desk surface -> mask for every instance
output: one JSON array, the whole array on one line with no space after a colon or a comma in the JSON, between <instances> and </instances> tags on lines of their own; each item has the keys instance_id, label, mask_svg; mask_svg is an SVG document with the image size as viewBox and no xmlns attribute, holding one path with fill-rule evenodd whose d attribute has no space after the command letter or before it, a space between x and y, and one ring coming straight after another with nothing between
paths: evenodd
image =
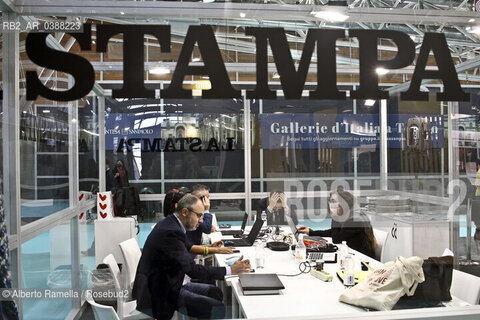
<instances>
[{"instance_id":1,"label":"desk surface","mask_svg":"<svg viewBox=\"0 0 480 320\"><path fill-rule=\"evenodd\" d=\"M256 295L243 296L237 277L228 278L227 282L232 287L232 291L242 313L247 318L271 318L292 316L296 317L307 316L320 316L337 315L365 312L363 308L352 306L338 301L339 295L346 290L342 283L337 277L335 273L338 269L337 264L325 264L324 269L334 275L333 282L324 282L308 274L302 274L294 277L282 276L284 274L299 274L299 269L291 251L276 252L265 248L265 267L261 269L255 269L256 273L277 273L285 287L280 295ZM241 254L225 255L216 255L216 263L221 266L225 265L225 259L231 256L243 255L245 259L250 259L253 268L255 268L255 247L241 247ZM360 271L360 260L368 261L373 268L380 267L382 263L353 250L349 250L353 253L356 265L355 269ZM469 305L455 298L448 305L456 306ZM212 235L212 239L227 238L220 235Z\"/></svg>"}]
</instances>

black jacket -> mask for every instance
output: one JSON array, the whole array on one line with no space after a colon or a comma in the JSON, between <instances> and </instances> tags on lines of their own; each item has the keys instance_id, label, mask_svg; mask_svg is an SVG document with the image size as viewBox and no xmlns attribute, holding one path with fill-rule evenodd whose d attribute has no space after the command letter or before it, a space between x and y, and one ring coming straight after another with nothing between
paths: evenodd
<instances>
[{"instance_id":1,"label":"black jacket","mask_svg":"<svg viewBox=\"0 0 480 320\"><path fill-rule=\"evenodd\" d=\"M337 244L346 241L349 247L366 255L372 258L375 258L375 252L366 245L367 241L366 232L367 228L372 228L367 216L361 215L355 217L355 220L350 218L350 219L344 222L338 222L333 219L332 218L331 229L325 230L310 230L309 235L313 236L332 237L332 242Z\"/></svg>"},{"instance_id":2,"label":"black jacket","mask_svg":"<svg viewBox=\"0 0 480 320\"><path fill-rule=\"evenodd\" d=\"M192 245L187 244L185 234L178 220L173 214L158 222L146 240L138 266L133 289L133 296L137 301L137 309L149 313L146 309L152 308L153 317L157 319L170 319L177 308L177 301L184 278L184 274L188 274L191 278L200 279L223 279L226 273L226 269L222 267L208 267L195 264L191 256L188 251Z\"/></svg>"},{"instance_id":3,"label":"black jacket","mask_svg":"<svg viewBox=\"0 0 480 320\"><path fill-rule=\"evenodd\" d=\"M106 191L114 191L115 184L115 180L113 172L113 169L110 168L106 170Z\"/></svg>"},{"instance_id":4,"label":"black jacket","mask_svg":"<svg viewBox=\"0 0 480 320\"><path fill-rule=\"evenodd\" d=\"M267 225L286 225L288 224L285 218L285 214L283 208L279 210L275 213L270 211L267 209L268 205L269 197L259 200L257 210L257 219L262 217L261 216L262 211L265 211L267 215ZM293 209L291 207L290 209L290 216L291 216L294 223L296 225L298 224L298 220L296 215ZM276 219L278 214L278 220Z\"/></svg>"}]
</instances>

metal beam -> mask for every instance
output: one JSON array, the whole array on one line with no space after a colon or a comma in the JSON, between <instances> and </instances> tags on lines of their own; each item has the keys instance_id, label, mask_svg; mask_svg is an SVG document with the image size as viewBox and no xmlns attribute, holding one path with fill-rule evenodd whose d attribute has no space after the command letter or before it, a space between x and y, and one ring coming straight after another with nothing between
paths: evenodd
<instances>
[{"instance_id":1,"label":"metal beam","mask_svg":"<svg viewBox=\"0 0 480 320\"><path fill-rule=\"evenodd\" d=\"M84 1L80 2L74 1L56 1L52 3L41 0L18 0L16 6L16 12L22 15L46 16L63 16L80 15L116 17L120 18L128 16L141 17L189 18L202 19L206 18L215 19L237 19L241 18L257 20L270 20L275 16L275 20L298 21L322 21L311 14L312 10L317 11L335 10L349 16L347 22L379 23L418 24L439 24L444 23L462 25L472 25L467 20L478 17L477 13L468 11L412 9L397 8L393 9L389 8L350 7L288 5L244 3L221 3L183 2L181 6L174 2L154 1Z\"/></svg>"},{"instance_id":2,"label":"metal beam","mask_svg":"<svg viewBox=\"0 0 480 320\"><path fill-rule=\"evenodd\" d=\"M3 52L2 62L3 96L2 141L3 154L4 204L8 235L16 235L17 239L17 246L11 260L12 284L13 288L21 288L22 280L21 245L21 228L20 167L20 145L19 126L20 122L19 101L19 66L20 62L19 49L19 31L3 32L2 43ZM2 16L4 22L17 22L18 18L16 14L11 12L3 12ZM22 317L22 301L18 300L18 306L21 320Z\"/></svg>"}]
</instances>

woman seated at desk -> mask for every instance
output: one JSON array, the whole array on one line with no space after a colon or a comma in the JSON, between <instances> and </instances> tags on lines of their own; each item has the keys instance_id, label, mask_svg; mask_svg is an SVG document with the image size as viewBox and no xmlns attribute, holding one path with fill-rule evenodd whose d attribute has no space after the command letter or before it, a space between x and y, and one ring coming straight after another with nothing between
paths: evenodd
<instances>
[{"instance_id":1,"label":"woman seated at desk","mask_svg":"<svg viewBox=\"0 0 480 320\"><path fill-rule=\"evenodd\" d=\"M223 241L217 241L210 245L193 245L190 247L189 252L195 255L198 254L202 255L211 254L229 254L233 253L233 247L223 247ZM178 205L179 200L186 194L176 189L173 189L166 193L164 201L163 206L164 217L173 214Z\"/></svg>"},{"instance_id":2,"label":"woman seated at desk","mask_svg":"<svg viewBox=\"0 0 480 320\"><path fill-rule=\"evenodd\" d=\"M332 237L333 243L340 243L345 240L349 247L375 259L375 251L376 243L371 224L367 216L360 214L354 215L353 209L354 203L354 196L348 192L343 190L339 190L331 194L328 205L328 209L332 216L331 228L327 230L312 230L305 226L298 227L298 231L313 236Z\"/></svg>"}]
</instances>

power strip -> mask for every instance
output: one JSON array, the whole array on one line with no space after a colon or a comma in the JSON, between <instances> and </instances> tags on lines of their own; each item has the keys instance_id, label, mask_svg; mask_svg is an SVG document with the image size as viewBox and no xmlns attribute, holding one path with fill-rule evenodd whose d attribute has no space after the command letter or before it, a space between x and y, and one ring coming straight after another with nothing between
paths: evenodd
<instances>
[{"instance_id":1,"label":"power strip","mask_svg":"<svg viewBox=\"0 0 480 320\"><path fill-rule=\"evenodd\" d=\"M329 273L325 271L318 271L314 269L313 268L310 272L312 276L313 276L321 280L326 282L330 282L333 280L333 276Z\"/></svg>"}]
</instances>

